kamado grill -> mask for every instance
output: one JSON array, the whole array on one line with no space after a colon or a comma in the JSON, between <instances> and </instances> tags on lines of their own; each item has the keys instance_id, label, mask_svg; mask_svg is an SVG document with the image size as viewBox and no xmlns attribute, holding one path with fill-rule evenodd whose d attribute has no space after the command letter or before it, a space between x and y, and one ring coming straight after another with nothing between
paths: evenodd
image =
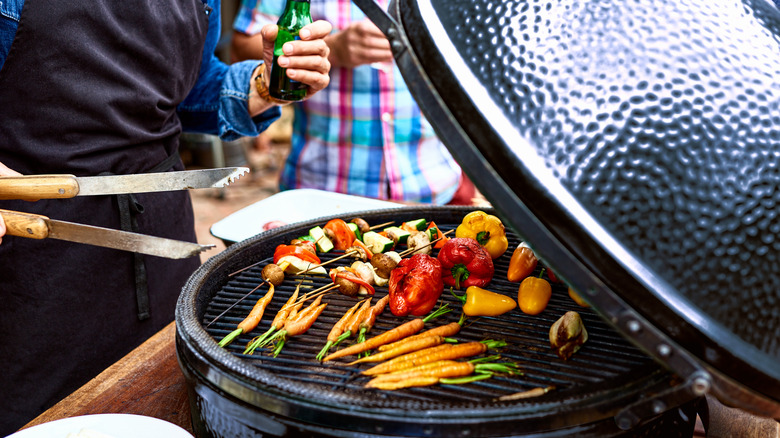
<instances>
[{"instance_id":1,"label":"kamado grill","mask_svg":"<svg viewBox=\"0 0 780 438\"><path fill-rule=\"evenodd\" d=\"M275 247L327 222L330 216L280 228L239 243L204 264L185 286L177 310L177 352L189 386L195 431L198 436L691 436L696 405L707 392L725 403L768 417L780 418L780 251L778 209L780 146L777 73L780 69L780 12L769 2L546 2L470 0L396 0L384 12L370 0L354 0L390 39L396 61L425 113L445 143L511 231L509 248L527 240L542 261L583 295L594 309L580 308L557 283L547 310L533 317L516 310L502 316L471 321L456 338L462 340L505 339L509 344L500 355L521 365L523 376L499 376L475 383L389 391L369 390L358 372L368 365L346 366L344 361L322 364L314 360L331 326L354 301L332 294L325 312L305 335L291 339L276 359L267 354L241 355L245 342L266 330L271 318L224 350L215 343L239 322L264 290L229 308L258 284L261 266L270 262ZM424 218L446 230L453 229L472 208L440 207L404 207L355 213L373 224ZM549 347L548 327L568 309L581 313L590 338L570 360L560 360ZM515 298L518 284L505 281L507 257L499 259L490 289ZM281 285L267 314L274 314L294 289L295 278ZM533 398L501 402L501 396L547 386L555 389ZM375 335L404 321L385 311L372 331ZM331 282L327 278L306 277L312 289ZM458 320L452 312L435 320L438 324ZM258 266L233 276L229 275L256 262ZM442 301L457 303L445 290Z\"/></svg>"}]
</instances>

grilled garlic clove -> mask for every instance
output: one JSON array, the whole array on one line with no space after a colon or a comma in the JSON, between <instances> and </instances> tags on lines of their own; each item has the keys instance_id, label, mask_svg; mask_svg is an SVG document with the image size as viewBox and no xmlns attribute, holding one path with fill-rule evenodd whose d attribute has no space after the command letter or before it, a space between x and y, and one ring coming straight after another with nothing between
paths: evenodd
<instances>
[{"instance_id":1,"label":"grilled garlic clove","mask_svg":"<svg viewBox=\"0 0 780 438\"><path fill-rule=\"evenodd\" d=\"M587 341L588 337L587 331L579 314L573 311L567 312L551 326L549 335L551 346L556 352L559 357L565 360L569 358Z\"/></svg>"}]
</instances>

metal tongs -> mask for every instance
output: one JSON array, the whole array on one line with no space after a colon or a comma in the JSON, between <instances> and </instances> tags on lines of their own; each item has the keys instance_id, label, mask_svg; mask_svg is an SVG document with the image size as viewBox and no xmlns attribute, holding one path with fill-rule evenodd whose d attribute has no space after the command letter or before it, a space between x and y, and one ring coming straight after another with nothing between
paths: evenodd
<instances>
[{"instance_id":1,"label":"metal tongs","mask_svg":"<svg viewBox=\"0 0 780 438\"><path fill-rule=\"evenodd\" d=\"M82 177L70 175L36 175L0 177L0 199L21 199L26 200L71 198L77 196L107 195L224 187L250 170L244 167L211 169L143 174ZM36 239L52 238L175 259L189 258L216 246L204 245L123 231L56 220L41 215L0 209L0 213L6 225L8 235Z\"/></svg>"}]
</instances>

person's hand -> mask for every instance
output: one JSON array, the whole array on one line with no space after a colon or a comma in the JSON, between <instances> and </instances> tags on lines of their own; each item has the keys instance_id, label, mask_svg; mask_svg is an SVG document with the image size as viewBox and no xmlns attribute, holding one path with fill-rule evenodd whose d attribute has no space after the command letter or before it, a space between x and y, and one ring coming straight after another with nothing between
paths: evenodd
<instances>
[{"instance_id":1,"label":"person's hand","mask_svg":"<svg viewBox=\"0 0 780 438\"><path fill-rule=\"evenodd\" d=\"M0 177L5 176L17 176L22 175L17 172L10 169L2 163L0 163ZM0 215L0 243L2 242L2 238L6 233L6 227L4 223L2 215Z\"/></svg>"},{"instance_id":2,"label":"person's hand","mask_svg":"<svg viewBox=\"0 0 780 438\"><path fill-rule=\"evenodd\" d=\"M289 78L308 85L309 89L307 97L325 88L329 83L329 73L331 65L328 59L329 55L329 49L324 39L332 31L332 26L328 21L318 20L302 28L299 33L300 40L292 41L285 43L282 48L284 55L278 58L278 62L281 67L287 68L286 72ZM278 29L277 25L265 25L261 31L264 40L263 49L263 58L267 66L271 66L273 62L273 51Z\"/></svg>"},{"instance_id":3,"label":"person's hand","mask_svg":"<svg viewBox=\"0 0 780 438\"><path fill-rule=\"evenodd\" d=\"M381 31L369 20L351 23L347 28L325 39L331 49L330 61L332 65L337 67L352 68L361 65L382 62L391 62L393 57L389 42Z\"/></svg>"},{"instance_id":4,"label":"person's hand","mask_svg":"<svg viewBox=\"0 0 780 438\"><path fill-rule=\"evenodd\" d=\"M329 35L333 27L327 21L319 20L302 28L299 32L300 40L291 41L284 44L282 48L284 55L280 56L278 60L279 65L286 68L287 77L308 85L307 98L326 87L329 83L329 73L331 65L328 59L330 50L324 40L325 36ZM278 25L268 24L263 27L260 34L262 38L262 56L266 73L266 87L270 82L270 70L273 63L273 55L274 45L278 32ZM250 115L254 116L266 110L273 105L269 102L260 98L252 81L249 96L249 109ZM259 66L252 75L254 79L263 66Z\"/></svg>"}]
</instances>

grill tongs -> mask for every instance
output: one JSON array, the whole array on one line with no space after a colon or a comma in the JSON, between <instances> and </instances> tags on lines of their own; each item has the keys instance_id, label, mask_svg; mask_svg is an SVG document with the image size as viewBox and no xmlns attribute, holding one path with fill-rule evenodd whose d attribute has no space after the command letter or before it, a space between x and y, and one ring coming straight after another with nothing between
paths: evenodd
<instances>
[{"instance_id":1,"label":"grill tongs","mask_svg":"<svg viewBox=\"0 0 780 438\"><path fill-rule=\"evenodd\" d=\"M77 196L107 195L223 187L247 172L246 167L211 169L143 174L82 177L70 175L33 175L0 177L0 199L20 199L27 200L71 198ZM0 209L0 213L6 225L8 235L36 239L52 238L168 258L179 259L195 256L216 245L204 245L129 232L50 219L41 215Z\"/></svg>"}]
</instances>

